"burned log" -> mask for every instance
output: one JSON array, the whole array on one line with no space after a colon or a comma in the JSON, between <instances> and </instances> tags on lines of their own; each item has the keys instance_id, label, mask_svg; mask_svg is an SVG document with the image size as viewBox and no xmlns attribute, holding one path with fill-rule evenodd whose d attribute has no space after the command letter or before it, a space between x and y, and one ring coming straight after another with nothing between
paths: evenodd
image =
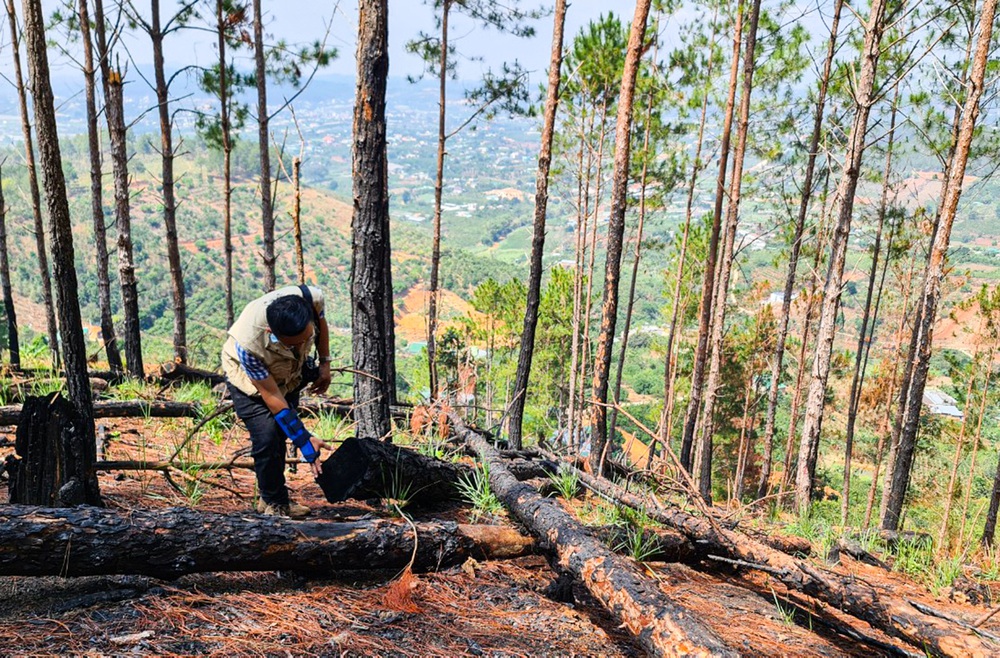
<instances>
[{"instance_id":1,"label":"burned log","mask_svg":"<svg viewBox=\"0 0 1000 658\"><path fill-rule=\"evenodd\" d=\"M472 476L472 469L467 465L448 462L425 456L407 448L370 438L348 438L323 462L321 475L317 479L328 501L337 502L349 499L366 499L373 498L404 499L411 503L422 504L462 499L459 482ZM539 477L554 471L555 465L550 462L520 459L512 461L520 479Z\"/></svg>"},{"instance_id":2,"label":"burned log","mask_svg":"<svg viewBox=\"0 0 1000 658\"><path fill-rule=\"evenodd\" d=\"M95 450L92 440L85 440L86 433L74 408L59 392L43 397L28 398L24 404L15 440L16 458L7 460L9 499L12 503L50 506L93 505L101 503L96 475L93 469Z\"/></svg>"},{"instance_id":3,"label":"burned log","mask_svg":"<svg viewBox=\"0 0 1000 658\"><path fill-rule=\"evenodd\" d=\"M824 570L775 550L738 532L724 529L708 519L695 516L678 509L659 506L653 501L625 491L608 480L579 471L579 476L584 485L598 493L625 505L642 510L652 518L683 533L702 550L721 556L724 561L742 568L758 569L773 576L789 589L806 594L871 625L918 648L943 656L983 656L1000 655L1000 646L945 621L922 613L905 601L900 601L855 578Z\"/></svg>"},{"instance_id":4,"label":"burned log","mask_svg":"<svg viewBox=\"0 0 1000 658\"><path fill-rule=\"evenodd\" d=\"M213 386L224 383L225 381L225 376L219 373L201 369L182 363L172 361L161 364L160 369L160 377L164 383L173 382L198 383L203 382Z\"/></svg>"},{"instance_id":5,"label":"burned log","mask_svg":"<svg viewBox=\"0 0 1000 658\"><path fill-rule=\"evenodd\" d=\"M526 484L518 482L509 472L497 452L480 436L463 425L459 419L453 418L457 432L490 468L490 487L511 513L537 537L551 545L558 558L560 567L572 573L631 632L650 655L733 656L738 655L690 612L660 592L656 583L640 571L635 563L612 552L552 499L544 498Z\"/></svg>"},{"instance_id":6,"label":"burned log","mask_svg":"<svg viewBox=\"0 0 1000 658\"><path fill-rule=\"evenodd\" d=\"M94 418L153 417L196 417L200 415L201 411L199 404L161 400L132 400L128 401L98 401L94 403ZM18 424L23 405L0 406L0 425L13 426Z\"/></svg>"},{"instance_id":7,"label":"burned log","mask_svg":"<svg viewBox=\"0 0 1000 658\"><path fill-rule=\"evenodd\" d=\"M143 510L117 511L92 507L56 509L12 505L0 509L0 576L68 576L134 574L171 578L195 572L287 570L321 574L340 571L405 568L413 554L414 527L402 520L372 520L349 522L302 522L251 514L218 514L181 508L153 511ZM534 542L511 528L435 522L416 524L417 549L413 569L424 570L458 564L468 558L487 559L509 558L531 553Z\"/></svg>"}]
</instances>

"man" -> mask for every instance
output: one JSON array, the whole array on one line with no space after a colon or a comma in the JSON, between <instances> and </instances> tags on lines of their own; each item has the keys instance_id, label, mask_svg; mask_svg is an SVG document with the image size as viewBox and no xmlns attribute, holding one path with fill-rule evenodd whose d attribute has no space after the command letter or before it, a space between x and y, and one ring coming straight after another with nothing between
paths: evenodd
<instances>
[{"instance_id":1,"label":"man","mask_svg":"<svg viewBox=\"0 0 1000 658\"><path fill-rule=\"evenodd\" d=\"M222 363L234 409L249 431L259 496L257 511L264 514L302 518L310 512L309 508L290 500L284 477L286 437L291 440L317 476L320 472L318 460L320 450L330 446L307 431L296 413L300 391L311 382L311 393L324 393L331 382L328 327L324 315L323 292L317 287L289 286L271 292L249 303L229 331L222 352ZM307 360L315 343L319 357L318 369L310 365Z\"/></svg>"}]
</instances>

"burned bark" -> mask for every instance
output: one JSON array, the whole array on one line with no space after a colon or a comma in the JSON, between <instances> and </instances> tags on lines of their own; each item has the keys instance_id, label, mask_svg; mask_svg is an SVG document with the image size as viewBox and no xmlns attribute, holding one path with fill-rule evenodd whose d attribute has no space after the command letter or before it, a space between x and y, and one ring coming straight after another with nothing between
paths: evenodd
<instances>
[{"instance_id":1,"label":"burned bark","mask_svg":"<svg viewBox=\"0 0 1000 658\"><path fill-rule=\"evenodd\" d=\"M4 199L2 185L2 173L0 173L0 284L2 290L4 310L7 326L7 339L10 358L10 366L15 370L20 368L20 353L16 313L13 301L8 252L6 221L7 206Z\"/></svg>"},{"instance_id":2,"label":"burned bark","mask_svg":"<svg viewBox=\"0 0 1000 658\"><path fill-rule=\"evenodd\" d=\"M646 498L625 491L607 480L579 472L579 478L584 485L618 502L643 511L655 520L683 533L702 550L738 563L742 567L762 570L778 579L786 587L822 601L922 650L926 648L936 655L948 656L995 655L1000 647L982 638L915 610L909 603L884 596L873 587L856 578L821 569L772 549L738 532L724 529L712 520L690 514L676 508L665 508Z\"/></svg>"},{"instance_id":3,"label":"burned bark","mask_svg":"<svg viewBox=\"0 0 1000 658\"><path fill-rule=\"evenodd\" d=\"M161 364L160 369L160 378L165 382L185 382L189 383L204 382L214 386L225 382L225 376L219 373L193 367L184 363L174 361Z\"/></svg>"},{"instance_id":4,"label":"burned bark","mask_svg":"<svg viewBox=\"0 0 1000 658\"><path fill-rule=\"evenodd\" d=\"M7 506L0 515L0 575L45 576L78 576L116 574L140 574L169 579L196 572L290 570L321 574L340 571L379 569L399 570L405 567L414 553L414 529L404 521L376 520L348 522L297 522L280 518L238 514L226 515L181 508L152 511L131 509L128 513L89 507L58 510L24 506ZM533 552L534 541L509 528L436 522L416 524L415 570L427 570L461 563L468 558L510 558Z\"/></svg>"},{"instance_id":5,"label":"burned bark","mask_svg":"<svg viewBox=\"0 0 1000 658\"><path fill-rule=\"evenodd\" d=\"M482 437L461 425L456 417L459 434L490 468L490 487L512 514L537 537L551 545L561 567L570 572L635 636L642 647L651 655L733 656L738 655L688 610L671 600L630 561L609 551L597 538L575 520L554 500L542 497L528 486L515 480L497 453Z\"/></svg>"}]
</instances>

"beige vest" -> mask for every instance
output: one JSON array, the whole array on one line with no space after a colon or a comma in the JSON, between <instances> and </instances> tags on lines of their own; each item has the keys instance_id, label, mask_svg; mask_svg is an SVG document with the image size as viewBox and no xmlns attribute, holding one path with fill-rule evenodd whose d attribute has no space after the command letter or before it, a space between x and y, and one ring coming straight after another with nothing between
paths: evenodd
<instances>
[{"instance_id":1,"label":"beige vest","mask_svg":"<svg viewBox=\"0 0 1000 658\"><path fill-rule=\"evenodd\" d=\"M242 367L235 346L237 342L245 350L262 361L276 382L283 396L298 387L305 359L311 353L316 337L315 332L311 339L294 351L273 339L266 318L266 310L269 304L280 297L289 295L302 296L301 290L296 286L288 286L271 292L247 304L237 320L230 329L222 350L222 367L227 379L242 392L248 395L260 395L253 383ZM323 294L319 288L310 286L314 307L318 316L323 314L325 304Z\"/></svg>"}]
</instances>

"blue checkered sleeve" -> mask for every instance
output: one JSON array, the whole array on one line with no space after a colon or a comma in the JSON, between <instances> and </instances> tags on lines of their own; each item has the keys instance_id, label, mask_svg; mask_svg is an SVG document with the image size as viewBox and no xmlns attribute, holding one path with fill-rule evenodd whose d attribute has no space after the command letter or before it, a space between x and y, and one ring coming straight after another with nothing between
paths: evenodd
<instances>
[{"instance_id":1,"label":"blue checkered sleeve","mask_svg":"<svg viewBox=\"0 0 1000 658\"><path fill-rule=\"evenodd\" d=\"M269 371L263 362L255 356L246 350L237 342L235 345L237 354L241 365L244 371L251 380L258 381L267 379L270 375Z\"/></svg>"}]
</instances>

